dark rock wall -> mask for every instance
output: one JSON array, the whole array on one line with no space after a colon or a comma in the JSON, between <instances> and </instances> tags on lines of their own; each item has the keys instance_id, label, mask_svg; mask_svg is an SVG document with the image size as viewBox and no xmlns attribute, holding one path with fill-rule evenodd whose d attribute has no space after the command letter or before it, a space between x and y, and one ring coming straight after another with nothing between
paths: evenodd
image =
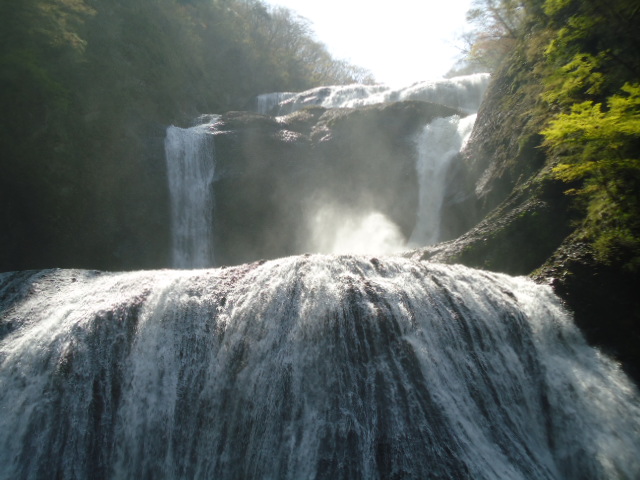
<instances>
[{"instance_id":1,"label":"dark rock wall","mask_svg":"<svg viewBox=\"0 0 640 480\"><path fill-rule=\"evenodd\" d=\"M526 65L516 66L509 64L494 75L477 118L476 126L458 167L452 174L452 195L442 209L448 241L413 252L413 257L448 263L461 263L469 266L516 275L531 275L539 282L551 284L556 292L566 303L589 341L615 357L634 378L640 381L640 280L623 264L610 261L605 263L597 259L586 241L573 232L582 217L572 198L564 193L568 186L550 178L551 163L540 146L542 139L538 133L549 114L539 102L540 87Z\"/></svg>"},{"instance_id":2,"label":"dark rock wall","mask_svg":"<svg viewBox=\"0 0 640 480\"><path fill-rule=\"evenodd\" d=\"M106 125L99 144L80 146L82 159L69 158L69 165L62 169L53 162L47 162L45 153L42 161L47 167L26 165L23 174L8 175L0 181L0 218L3 226L0 235L0 271L35 269L56 267L110 270L128 270L164 267L168 265L170 242L169 201L164 152L165 126L140 121L127 130L125 137ZM36 179L48 178L48 184Z\"/></svg>"},{"instance_id":3,"label":"dark rock wall","mask_svg":"<svg viewBox=\"0 0 640 480\"><path fill-rule=\"evenodd\" d=\"M311 107L284 117L273 117L244 112L231 112L223 115L215 127L216 165L215 197L216 263L223 265L243 263L262 258L272 258L305 252L309 243L308 221L320 206L327 205L349 212L379 212L387 216L408 237L415 226L418 201L418 188L415 171L416 155L414 135L435 117L454 115L457 111L448 107L420 102L409 101L354 109L325 109L321 107Z\"/></svg>"}]
</instances>

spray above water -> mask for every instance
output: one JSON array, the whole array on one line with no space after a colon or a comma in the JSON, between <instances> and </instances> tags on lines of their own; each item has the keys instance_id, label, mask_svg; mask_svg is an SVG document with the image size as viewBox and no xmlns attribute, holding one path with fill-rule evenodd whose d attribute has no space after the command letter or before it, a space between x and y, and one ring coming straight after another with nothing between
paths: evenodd
<instances>
[{"instance_id":1,"label":"spray above water","mask_svg":"<svg viewBox=\"0 0 640 480\"><path fill-rule=\"evenodd\" d=\"M416 170L419 196L416 225L409 239L403 235L400 228L382 213L373 211L353 211L348 208L324 203L315 209L309 220L310 239L308 243L310 251L321 253L386 254L396 253L405 249L434 244L440 240L441 209L447 189L456 187L447 184L447 176L451 167L470 137L476 118L476 114L461 118L459 115L432 120L414 139L417 153Z\"/></svg>"},{"instance_id":2,"label":"spray above water","mask_svg":"<svg viewBox=\"0 0 640 480\"><path fill-rule=\"evenodd\" d=\"M310 231L308 244L311 251L319 253L338 254L374 254L379 255L396 253L405 248L406 240L398 226L381 213L377 212L352 212L336 206L324 205L317 210L314 215L310 216Z\"/></svg>"},{"instance_id":3,"label":"spray above water","mask_svg":"<svg viewBox=\"0 0 640 480\"><path fill-rule=\"evenodd\" d=\"M311 237L308 247L311 251L326 253L392 253L404 249L434 244L440 240L441 209L447 189L457 187L446 183L446 179L452 164L466 144L475 123L477 110L489 81L489 74L476 74L444 80L417 83L406 88L394 89L381 85L356 85L321 87L299 93L274 93L257 96L257 108L260 113L276 115L288 114L310 105L318 105L328 108L356 108L361 106L405 100L417 100L437 103L458 108L471 114L463 118L459 115L446 118L438 118L429 123L415 139L416 152L416 175L419 188L419 197L416 224L409 239L405 238L398 226L380 212L365 211L355 212L344 206L323 205L315 208L309 218Z\"/></svg>"}]
</instances>

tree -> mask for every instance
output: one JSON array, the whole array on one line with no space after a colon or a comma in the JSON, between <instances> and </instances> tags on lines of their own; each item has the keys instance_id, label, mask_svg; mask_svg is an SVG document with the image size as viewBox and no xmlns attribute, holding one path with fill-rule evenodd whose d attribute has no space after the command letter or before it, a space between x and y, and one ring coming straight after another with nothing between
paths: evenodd
<instances>
[{"instance_id":1,"label":"tree","mask_svg":"<svg viewBox=\"0 0 640 480\"><path fill-rule=\"evenodd\" d=\"M583 230L594 242L597 254L604 260L626 255L629 267L635 269L640 267L640 176L640 84L624 84L620 93L610 97L605 105L589 101L573 104L569 113L562 113L556 116L542 133L545 137L544 145L561 161L553 170L555 177L569 183L579 182L577 188L570 189L568 193L579 195L585 199L587 211Z\"/></svg>"},{"instance_id":2,"label":"tree","mask_svg":"<svg viewBox=\"0 0 640 480\"><path fill-rule=\"evenodd\" d=\"M505 56L514 48L520 35L525 9L523 2L519 0L474 0L471 8L467 13L467 21L474 26L473 30L464 35L463 39L466 44L466 62L480 65L485 70L494 71Z\"/></svg>"},{"instance_id":3,"label":"tree","mask_svg":"<svg viewBox=\"0 0 640 480\"><path fill-rule=\"evenodd\" d=\"M606 2L598 0L547 0L544 5L553 33L546 51L546 71L542 97L554 114L542 133L545 138L544 144L557 164L553 171L555 177L572 185L568 192L580 198L585 208L585 217L581 230L585 237L591 239L601 260L623 260L631 270L640 268L640 85L637 81L640 62L637 46L639 35L633 25L639 11L638 3L625 0Z\"/></svg>"}]
</instances>

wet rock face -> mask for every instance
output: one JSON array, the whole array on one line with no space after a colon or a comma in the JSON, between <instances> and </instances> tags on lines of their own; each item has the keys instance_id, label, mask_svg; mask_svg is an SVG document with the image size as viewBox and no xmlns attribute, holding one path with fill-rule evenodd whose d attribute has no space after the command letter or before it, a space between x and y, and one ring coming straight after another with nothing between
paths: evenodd
<instances>
[{"instance_id":1,"label":"wet rock face","mask_svg":"<svg viewBox=\"0 0 640 480\"><path fill-rule=\"evenodd\" d=\"M443 213L448 241L418 250L408 255L437 262L454 263L517 275L532 275L537 281L550 284L574 314L575 320L589 341L620 361L625 370L640 384L640 306L637 275L629 271L621 261L605 263L595 258L584 239L573 233L583 214L566 194L567 184L551 179L548 173L552 166L540 146L542 139L539 133L546 118L536 102L538 85L524 85L523 80L527 75L514 76L515 69L507 69L494 75L477 118L474 131L457 169L452 172L452 182L463 186L459 198L444 199Z\"/></svg>"},{"instance_id":2,"label":"wet rock face","mask_svg":"<svg viewBox=\"0 0 640 480\"><path fill-rule=\"evenodd\" d=\"M223 115L215 126L216 170L215 192L216 264L237 264L261 258L271 258L304 252L310 234L308 224L320 206L329 204L334 208L352 212L379 212L397 225L407 238L415 225L418 200L418 188L415 171L416 154L413 139L416 132L434 118L459 113L454 109L424 102L408 101L353 109L327 109L320 107L310 107L283 117L274 117L245 112L230 112Z\"/></svg>"},{"instance_id":3,"label":"wet rock face","mask_svg":"<svg viewBox=\"0 0 640 480\"><path fill-rule=\"evenodd\" d=\"M530 78L530 72L520 72L506 67L493 75L478 113L478 117L463 159L464 173L460 180L469 184L468 194L476 200L476 222L480 220L509 197L515 188L523 185L544 167L546 159L545 152L540 146L543 139L539 133L545 120L544 114L540 112L534 113L539 97L539 85L522 85L524 78Z\"/></svg>"},{"instance_id":4,"label":"wet rock face","mask_svg":"<svg viewBox=\"0 0 640 480\"><path fill-rule=\"evenodd\" d=\"M561 297L572 312L576 323L580 328L589 342L615 358L629 375L640 385L640 301L638 295L638 279L636 274L614 262L607 264L601 262L596 259L590 247L576 235L570 235L543 266L532 275L537 282L550 284L557 295Z\"/></svg>"}]
</instances>

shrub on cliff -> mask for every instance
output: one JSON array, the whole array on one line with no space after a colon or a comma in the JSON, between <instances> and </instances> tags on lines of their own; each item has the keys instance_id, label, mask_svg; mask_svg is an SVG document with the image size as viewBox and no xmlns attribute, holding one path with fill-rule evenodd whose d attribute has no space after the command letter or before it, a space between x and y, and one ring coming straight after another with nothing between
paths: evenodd
<instances>
[{"instance_id":1,"label":"shrub on cliff","mask_svg":"<svg viewBox=\"0 0 640 480\"><path fill-rule=\"evenodd\" d=\"M545 13L550 21L552 36L545 53L544 99L554 113L543 133L547 147L556 165L553 170L554 176L572 185L568 192L579 197L585 213L580 233L592 242L600 261L618 261L633 270L640 268L640 84L636 82L640 74L640 37L636 25L640 12L637 2L622 0L608 2L564 0L546 0Z\"/></svg>"}]
</instances>

